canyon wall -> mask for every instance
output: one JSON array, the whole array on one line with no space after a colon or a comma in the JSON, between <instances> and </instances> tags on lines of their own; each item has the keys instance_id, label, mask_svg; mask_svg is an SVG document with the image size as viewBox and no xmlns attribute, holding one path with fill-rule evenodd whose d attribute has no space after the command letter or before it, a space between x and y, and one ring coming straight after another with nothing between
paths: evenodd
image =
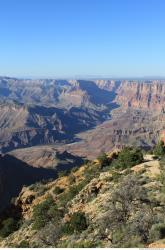
<instances>
[{"instance_id":1,"label":"canyon wall","mask_svg":"<svg viewBox=\"0 0 165 250\"><path fill-rule=\"evenodd\" d=\"M164 110L165 106L165 85L163 81L142 82L133 81L135 82L122 81L121 85L119 87L116 92L117 93L116 100L123 108L128 108L143 109L147 109L160 111Z\"/></svg>"}]
</instances>

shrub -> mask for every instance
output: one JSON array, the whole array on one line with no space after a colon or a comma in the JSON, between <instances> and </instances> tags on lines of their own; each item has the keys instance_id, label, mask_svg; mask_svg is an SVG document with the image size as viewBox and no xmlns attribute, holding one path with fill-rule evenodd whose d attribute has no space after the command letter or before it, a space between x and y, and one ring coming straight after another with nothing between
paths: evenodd
<instances>
[{"instance_id":1,"label":"shrub","mask_svg":"<svg viewBox=\"0 0 165 250\"><path fill-rule=\"evenodd\" d=\"M122 248L134 248L141 247L144 245L142 245L140 237L139 237L133 233L132 235L128 226L123 226L112 233L112 237L113 241L112 240L113 245L112 245L113 247Z\"/></svg>"},{"instance_id":2,"label":"shrub","mask_svg":"<svg viewBox=\"0 0 165 250\"><path fill-rule=\"evenodd\" d=\"M81 212L77 212L73 214L71 218L70 223L71 227L75 230L73 231L80 232L81 232L87 228L87 222L86 218L85 213Z\"/></svg>"},{"instance_id":3,"label":"shrub","mask_svg":"<svg viewBox=\"0 0 165 250\"><path fill-rule=\"evenodd\" d=\"M153 160L158 160L159 158L159 156L154 155L153 158Z\"/></svg>"},{"instance_id":4,"label":"shrub","mask_svg":"<svg viewBox=\"0 0 165 250\"><path fill-rule=\"evenodd\" d=\"M126 147L119 153L117 160L114 160L113 165L113 167L123 169L129 168L134 166L142 162L143 160L143 155L141 150L136 148Z\"/></svg>"},{"instance_id":5,"label":"shrub","mask_svg":"<svg viewBox=\"0 0 165 250\"><path fill-rule=\"evenodd\" d=\"M85 171L84 176L88 183L89 181L90 183L90 180L94 179L92 178L97 178L98 177L100 173L100 169L97 167L93 165L91 165L87 167Z\"/></svg>"},{"instance_id":6,"label":"shrub","mask_svg":"<svg viewBox=\"0 0 165 250\"><path fill-rule=\"evenodd\" d=\"M84 164L87 165L91 162L90 161L89 159L84 159Z\"/></svg>"},{"instance_id":7,"label":"shrub","mask_svg":"<svg viewBox=\"0 0 165 250\"><path fill-rule=\"evenodd\" d=\"M101 169L102 168L109 165L110 163L110 161L106 153L102 153L97 159L98 159Z\"/></svg>"},{"instance_id":8,"label":"shrub","mask_svg":"<svg viewBox=\"0 0 165 250\"><path fill-rule=\"evenodd\" d=\"M84 186L86 186L89 181L89 180L90 179L86 178L77 185L74 185L70 187L68 191L63 193L64 194L61 194L60 198L59 202L60 200L60 206L64 206L70 201L82 190Z\"/></svg>"},{"instance_id":9,"label":"shrub","mask_svg":"<svg viewBox=\"0 0 165 250\"><path fill-rule=\"evenodd\" d=\"M117 172L113 172L112 176L112 180L115 182L118 182L122 175L121 174Z\"/></svg>"},{"instance_id":10,"label":"shrub","mask_svg":"<svg viewBox=\"0 0 165 250\"><path fill-rule=\"evenodd\" d=\"M72 216L69 222L65 223L63 227L63 232L67 234L71 234L75 232L79 232L79 233L86 229L88 228L86 227L88 227L86 218L85 213L81 212L75 212Z\"/></svg>"},{"instance_id":11,"label":"shrub","mask_svg":"<svg viewBox=\"0 0 165 250\"><path fill-rule=\"evenodd\" d=\"M19 225L18 221L13 218L7 218L9 219L4 219L6 220L2 221L1 225L3 226L1 226L0 235L2 237L6 237L15 231L18 230L19 226Z\"/></svg>"},{"instance_id":12,"label":"shrub","mask_svg":"<svg viewBox=\"0 0 165 250\"><path fill-rule=\"evenodd\" d=\"M52 220L57 223L62 216L63 215L61 210L58 209L52 198L53 197L49 197L49 198L41 203L34 207L33 214L33 221L34 219L33 229L35 229L37 230L43 227L49 222Z\"/></svg>"},{"instance_id":13,"label":"shrub","mask_svg":"<svg viewBox=\"0 0 165 250\"><path fill-rule=\"evenodd\" d=\"M165 238L165 224L163 223L157 223L159 224L154 224L151 229L149 233L149 238L151 242L156 241L160 239L161 239Z\"/></svg>"},{"instance_id":14,"label":"shrub","mask_svg":"<svg viewBox=\"0 0 165 250\"><path fill-rule=\"evenodd\" d=\"M112 192L110 202L107 202L105 206L106 212L102 219L101 217L99 223L103 231L107 228L111 228L110 229L118 227L127 223L130 217L135 211L138 207L141 207L142 202L148 201L147 200L147 192L145 188L141 186L136 176L134 175L129 175L123 178L123 179L114 191ZM133 202L136 201L135 203Z\"/></svg>"},{"instance_id":15,"label":"shrub","mask_svg":"<svg viewBox=\"0 0 165 250\"><path fill-rule=\"evenodd\" d=\"M22 241L21 241L19 245L15 246L18 248L29 248L30 246L28 241L24 240Z\"/></svg>"},{"instance_id":16,"label":"shrub","mask_svg":"<svg viewBox=\"0 0 165 250\"><path fill-rule=\"evenodd\" d=\"M73 173L74 173L80 168L78 167L73 167L71 171Z\"/></svg>"},{"instance_id":17,"label":"shrub","mask_svg":"<svg viewBox=\"0 0 165 250\"><path fill-rule=\"evenodd\" d=\"M75 183L76 179L76 177L71 173L68 177L69 183L71 184Z\"/></svg>"},{"instance_id":18,"label":"shrub","mask_svg":"<svg viewBox=\"0 0 165 250\"><path fill-rule=\"evenodd\" d=\"M153 151L154 155L158 157L161 156L165 155L165 146L163 141L159 141L161 142L158 142Z\"/></svg>"},{"instance_id":19,"label":"shrub","mask_svg":"<svg viewBox=\"0 0 165 250\"><path fill-rule=\"evenodd\" d=\"M71 186L68 191L64 193L60 196L60 200L58 201L60 201L60 205L63 206L65 206L69 201L73 199L76 194L78 194L78 190L76 185L72 186Z\"/></svg>"},{"instance_id":20,"label":"shrub","mask_svg":"<svg viewBox=\"0 0 165 250\"><path fill-rule=\"evenodd\" d=\"M43 244L45 247L45 245L50 247L54 247L57 241L59 241L59 239L61 236L61 224L57 224L57 223L55 224L51 222L49 222L45 227L40 230L39 229L38 236L38 240L39 246L40 244L43 248Z\"/></svg>"},{"instance_id":21,"label":"shrub","mask_svg":"<svg viewBox=\"0 0 165 250\"><path fill-rule=\"evenodd\" d=\"M64 189L59 187L60 186L56 186L53 191L53 193L57 195L60 194L64 192Z\"/></svg>"},{"instance_id":22,"label":"shrub","mask_svg":"<svg viewBox=\"0 0 165 250\"><path fill-rule=\"evenodd\" d=\"M154 223L155 218L149 209L150 208L144 209L142 209L137 212L132 222L131 226L131 230L137 235L141 238L141 242L146 243L148 242L149 236L149 232L151 228L153 223Z\"/></svg>"},{"instance_id":23,"label":"shrub","mask_svg":"<svg viewBox=\"0 0 165 250\"><path fill-rule=\"evenodd\" d=\"M29 188L30 190L38 193L39 196L44 194L46 192L47 188L47 187L42 184L41 182L36 182L38 183L32 184Z\"/></svg>"}]
</instances>

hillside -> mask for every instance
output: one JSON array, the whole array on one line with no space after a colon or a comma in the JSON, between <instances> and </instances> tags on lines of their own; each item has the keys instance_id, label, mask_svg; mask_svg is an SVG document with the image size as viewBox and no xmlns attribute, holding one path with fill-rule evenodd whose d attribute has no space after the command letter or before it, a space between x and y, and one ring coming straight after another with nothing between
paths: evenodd
<instances>
[{"instance_id":1,"label":"hillside","mask_svg":"<svg viewBox=\"0 0 165 250\"><path fill-rule=\"evenodd\" d=\"M144 159L140 149L126 148L121 151L109 153L107 157L104 153L97 160L89 162L78 169L74 169L68 174L48 183L37 183L28 187L24 187L15 201L15 209L21 210L21 215L19 225L15 231L1 240L0 247L28 246L31 247L132 247L165 246L160 243L165 239L164 202L164 185L165 181L164 174L165 163L164 156L164 149L158 145L154 152L157 154L161 152L161 156L157 159L152 155L144 154ZM6 218L2 226L0 232L1 236L5 234L9 222Z\"/></svg>"}]
</instances>

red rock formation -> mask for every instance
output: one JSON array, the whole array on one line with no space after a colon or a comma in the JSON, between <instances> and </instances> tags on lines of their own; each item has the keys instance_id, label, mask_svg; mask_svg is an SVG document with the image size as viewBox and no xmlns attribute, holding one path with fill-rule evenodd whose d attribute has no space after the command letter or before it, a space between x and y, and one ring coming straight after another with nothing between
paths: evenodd
<instances>
[{"instance_id":1,"label":"red rock formation","mask_svg":"<svg viewBox=\"0 0 165 250\"><path fill-rule=\"evenodd\" d=\"M154 81L150 83L144 82L139 83L134 81L134 82L123 81L119 88L118 87L116 101L120 104L125 108L131 107L133 108L148 109L161 111L165 109L165 82L161 81Z\"/></svg>"}]
</instances>

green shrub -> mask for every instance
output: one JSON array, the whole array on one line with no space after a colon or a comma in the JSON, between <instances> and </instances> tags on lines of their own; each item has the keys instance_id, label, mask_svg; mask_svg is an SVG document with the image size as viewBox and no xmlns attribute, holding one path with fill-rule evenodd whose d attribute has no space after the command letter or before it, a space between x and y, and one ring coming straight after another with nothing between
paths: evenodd
<instances>
[{"instance_id":1,"label":"green shrub","mask_svg":"<svg viewBox=\"0 0 165 250\"><path fill-rule=\"evenodd\" d=\"M60 202L60 206L64 206L71 200L79 193L79 190L77 185L74 185L70 187L68 191L63 193L64 194L61 194L59 202Z\"/></svg>"},{"instance_id":2,"label":"green shrub","mask_svg":"<svg viewBox=\"0 0 165 250\"><path fill-rule=\"evenodd\" d=\"M101 168L108 166L110 164L110 160L107 155L106 153L103 153L97 158L99 162Z\"/></svg>"},{"instance_id":3,"label":"green shrub","mask_svg":"<svg viewBox=\"0 0 165 250\"><path fill-rule=\"evenodd\" d=\"M63 232L67 234L71 234L75 232L79 232L79 233L86 229L87 229L88 226L86 218L85 213L81 212L77 212L73 214L69 222L65 223L63 227Z\"/></svg>"},{"instance_id":4,"label":"green shrub","mask_svg":"<svg viewBox=\"0 0 165 250\"><path fill-rule=\"evenodd\" d=\"M158 157L163 156L165 155L165 146L163 141L159 141L155 147L153 151L154 155Z\"/></svg>"},{"instance_id":5,"label":"green shrub","mask_svg":"<svg viewBox=\"0 0 165 250\"><path fill-rule=\"evenodd\" d=\"M77 212L73 214L71 218L70 223L71 227L75 230L74 231L78 232L82 232L84 230L88 227L86 218L85 213L81 212Z\"/></svg>"},{"instance_id":6,"label":"green shrub","mask_svg":"<svg viewBox=\"0 0 165 250\"><path fill-rule=\"evenodd\" d=\"M68 177L69 183L71 184L75 183L76 179L74 175L71 173Z\"/></svg>"},{"instance_id":7,"label":"green shrub","mask_svg":"<svg viewBox=\"0 0 165 250\"><path fill-rule=\"evenodd\" d=\"M97 165L97 167L93 165L91 165L87 167L85 171L84 176L87 181L87 182L91 182L89 181L93 179L93 178L97 178L98 177L100 173L100 169L99 169Z\"/></svg>"},{"instance_id":8,"label":"green shrub","mask_svg":"<svg viewBox=\"0 0 165 250\"><path fill-rule=\"evenodd\" d=\"M160 239L161 239L165 238L165 224L163 223L160 223L152 225L152 227L149 234L149 238L151 242L156 241Z\"/></svg>"},{"instance_id":9,"label":"green shrub","mask_svg":"<svg viewBox=\"0 0 165 250\"><path fill-rule=\"evenodd\" d=\"M74 173L80 168L78 167L73 167L71 171L73 173Z\"/></svg>"},{"instance_id":10,"label":"green shrub","mask_svg":"<svg viewBox=\"0 0 165 250\"><path fill-rule=\"evenodd\" d=\"M38 196L40 196L44 194L47 190L47 187L43 184L40 182L36 182L38 183L32 184L29 188L29 190L36 192L37 192Z\"/></svg>"},{"instance_id":11,"label":"green shrub","mask_svg":"<svg viewBox=\"0 0 165 250\"><path fill-rule=\"evenodd\" d=\"M130 236L128 233L128 231L127 227L125 227L124 225L118 228L118 229L113 231L112 233L113 245L115 247L122 247L126 241L127 242L129 240Z\"/></svg>"},{"instance_id":12,"label":"green shrub","mask_svg":"<svg viewBox=\"0 0 165 250\"><path fill-rule=\"evenodd\" d=\"M155 160L159 159L159 156L154 155L153 158L153 160Z\"/></svg>"},{"instance_id":13,"label":"green shrub","mask_svg":"<svg viewBox=\"0 0 165 250\"><path fill-rule=\"evenodd\" d=\"M76 196L89 182L89 177L83 180L77 185L75 185L71 186L67 192L65 192L62 194L60 196L59 203L60 201L60 206L64 206Z\"/></svg>"},{"instance_id":14,"label":"green shrub","mask_svg":"<svg viewBox=\"0 0 165 250\"><path fill-rule=\"evenodd\" d=\"M53 191L53 193L57 195L60 194L64 192L64 189L59 187L60 186L56 186Z\"/></svg>"},{"instance_id":15,"label":"green shrub","mask_svg":"<svg viewBox=\"0 0 165 250\"><path fill-rule=\"evenodd\" d=\"M141 163L142 161L143 163L143 155L141 150L136 148L126 147L119 153L117 160L114 160L112 166L115 168L124 169L129 168Z\"/></svg>"},{"instance_id":16,"label":"green shrub","mask_svg":"<svg viewBox=\"0 0 165 250\"><path fill-rule=\"evenodd\" d=\"M19 225L18 221L13 218L7 218L9 219L5 219L3 222L2 220L0 232L0 236L4 238L5 237L6 237L15 231L18 230L19 226Z\"/></svg>"},{"instance_id":17,"label":"green shrub","mask_svg":"<svg viewBox=\"0 0 165 250\"><path fill-rule=\"evenodd\" d=\"M35 229L37 230L43 227L49 222L51 221L58 222L60 218L61 218L63 214L61 210L58 209L52 198L53 197L49 197L49 198L41 203L34 207L33 214L33 221L34 221L33 225L33 229Z\"/></svg>"},{"instance_id":18,"label":"green shrub","mask_svg":"<svg viewBox=\"0 0 165 250\"><path fill-rule=\"evenodd\" d=\"M118 182L122 175L123 174L121 174L117 172L113 172L112 176L112 180L115 182Z\"/></svg>"},{"instance_id":19,"label":"green shrub","mask_svg":"<svg viewBox=\"0 0 165 250\"><path fill-rule=\"evenodd\" d=\"M17 244L17 248L29 248L30 246L28 241L24 240L23 241L22 240L18 246Z\"/></svg>"},{"instance_id":20,"label":"green shrub","mask_svg":"<svg viewBox=\"0 0 165 250\"><path fill-rule=\"evenodd\" d=\"M84 159L84 164L87 165L91 162L89 159Z\"/></svg>"}]
</instances>

